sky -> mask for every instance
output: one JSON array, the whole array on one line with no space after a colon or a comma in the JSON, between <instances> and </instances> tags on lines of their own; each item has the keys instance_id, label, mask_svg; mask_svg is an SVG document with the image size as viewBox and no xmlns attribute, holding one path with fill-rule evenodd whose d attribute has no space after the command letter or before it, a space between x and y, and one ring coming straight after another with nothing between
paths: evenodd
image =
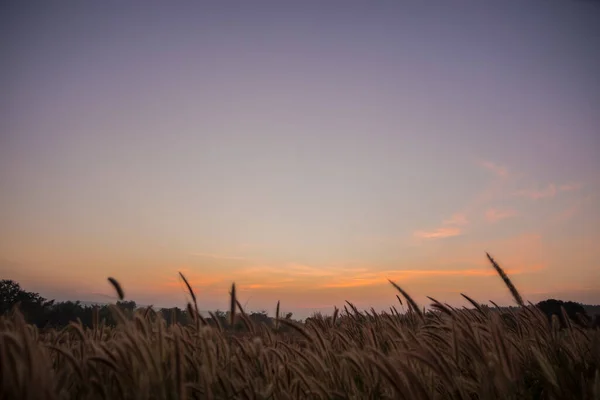
<instances>
[{"instance_id":1,"label":"sky","mask_svg":"<svg viewBox=\"0 0 600 400\"><path fill-rule=\"evenodd\" d=\"M106 277L116 277L128 298L142 304L183 307L188 298L178 272L184 273L196 291L201 310L227 309L229 288L234 281L242 304L251 310L273 311L279 299L283 309L304 317L315 311L330 312L348 300L362 308L385 309L396 303L392 279L425 307L429 296L456 306L467 305L460 292L482 302L512 303L510 294L485 257L488 251L508 273L526 301L556 298L600 305L600 78L600 3L583 1L423 2L177 2L2 2L0 15L0 277L18 281L24 288L58 300L115 301L116 296Z\"/></svg>"}]
</instances>

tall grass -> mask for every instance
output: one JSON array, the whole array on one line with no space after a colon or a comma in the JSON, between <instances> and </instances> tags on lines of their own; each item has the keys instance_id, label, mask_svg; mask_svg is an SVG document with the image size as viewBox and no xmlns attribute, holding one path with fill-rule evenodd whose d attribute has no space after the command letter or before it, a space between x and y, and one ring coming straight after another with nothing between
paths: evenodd
<instances>
[{"instance_id":1,"label":"tall grass","mask_svg":"<svg viewBox=\"0 0 600 400\"><path fill-rule=\"evenodd\" d=\"M343 311L336 309L333 316L317 316L302 324L280 318L278 303L275 328L258 325L248 318L236 297L234 284L231 290L231 325L240 317L249 334L241 336L227 334L220 326L213 326L201 319L193 289L182 275L193 300L188 307L196 318L188 325L167 325L162 316L149 308L137 310L133 316L127 316L117 307L112 307L119 325L110 328L97 320L91 329L74 322L62 330L41 331L25 322L19 311L0 318L0 397L4 399L395 399L600 399L600 331L573 324L562 330L556 319L550 321L534 306L525 306L520 295L500 266L488 255L492 264L521 307L507 311L482 305L465 295L473 309L456 309L431 298L433 311L423 312L404 289L390 281L410 306L407 314L400 314L392 307L392 312L360 311L351 303ZM122 300L124 291L112 277L111 282ZM292 329L283 334L282 325Z\"/></svg>"}]
</instances>

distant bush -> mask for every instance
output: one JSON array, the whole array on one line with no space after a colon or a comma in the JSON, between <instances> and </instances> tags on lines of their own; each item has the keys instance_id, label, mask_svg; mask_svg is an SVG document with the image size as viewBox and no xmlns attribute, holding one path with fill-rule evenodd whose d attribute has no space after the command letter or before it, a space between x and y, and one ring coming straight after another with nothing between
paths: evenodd
<instances>
[{"instance_id":1,"label":"distant bush","mask_svg":"<svg viewBox=\"0 0 600 400\"><path fill-rule=\"evenodd\" d=\"M565 327L567 322L565 319L561 308L563 309L570 320L580 325L589 325L592 321L581 304L570 301L565 302L560 300L553 299L549 299L538 303L536 305L548 318L551 324L553 314L560 320L561 327Z\"/></svg>"}]
</instances>

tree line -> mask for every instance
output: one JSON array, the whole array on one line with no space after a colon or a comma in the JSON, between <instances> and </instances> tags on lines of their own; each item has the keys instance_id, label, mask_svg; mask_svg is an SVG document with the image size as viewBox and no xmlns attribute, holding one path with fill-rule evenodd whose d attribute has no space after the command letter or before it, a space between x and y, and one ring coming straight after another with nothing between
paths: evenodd
<instances>
[{"instance_id":1,"label":"tree line","mask_svg":"<svg viewBox=\"0 0 600 400\"><path fill-rule=\"evenodd\" d=\"M108 304L100 305L89 305L83 304L79 301L68 301L58 302L46 299L37 293L26 291L14 280L0 280L0 316L9 313L17 307L27 322L40 328L55 328L59 329L66 326L71 322L81 321L82 325L86 327L92 327L94 322L94 312L98 313L97 318L109 326L114 326L117 322L113 313ZM169 325L177 323L183 325L193 322L193 317L187 310L176 307L161 308L157 311ZM209 323L235 330L243 330L243 323L238 320L232 327L228 326L229 312L215 311L206 319ZM274 325L274 319L268 316L267 311L250 312L248 316L252 322ZM131 315L138 307L135 301L127 301L121 300L116 302L116 306L126 315ZM292 319L293 313L288 313L281 318Z\"/></svg>"},{"instance_id":2,"label":"tree line","mask_svg":"<svg viewBox=\"0 0 600 400\"><path fill-rule=\"evenodd\" d=\"M41 328L61 328L75 321L80 321L85 327L92 327L95 311L99 320L110 326L116 325L116 320L114 314L108 305L85 305L78 301L68 301L58 302L46 299L37 293L25 291L15 280L0 280L0 315L8 314L17 306L27 322ZM556 317L561 326L565 326L567 322L565 316L572 322L582 325L600 327L600 315L596 315L593 319L586 312L582 304L570 301L547 299L536 304L547 316L550 322ZM186 324L192 322L193 318L187 310L176 307L162 308L158 310L167 324ZM229 312L217 311L206 319L209 323L235 330L244 330L243 323L238 320L232 327L228 326ZM268 316L266 310L247 314L251 321L269 326L274 326L274 318ZM127 315L132 315L137 306L136 301L116 301L116 306ZM292 313L288 313L282 318L292 320Z\"/></svg>"}]
</instances>

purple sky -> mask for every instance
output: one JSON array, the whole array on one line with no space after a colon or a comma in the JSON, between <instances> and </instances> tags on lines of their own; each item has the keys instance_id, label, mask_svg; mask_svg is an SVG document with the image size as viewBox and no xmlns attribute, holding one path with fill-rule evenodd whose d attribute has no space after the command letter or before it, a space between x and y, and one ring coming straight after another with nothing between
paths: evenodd
<instances>
[{"instance_id":1,"label":"purple sky","mask_svg":"<svg viewBox=\"0 0 600 400\"><path fill-rule=\"evenodd\" d=\"M111 292L105 277L114 275L138 302L168 305L185 301L176 272L184 269L199 291L206 308L225 307L228 287L235 280L251 307L271 307L279 299L298 314L349 299L362 306L384 306L395 300L388 276L425 303L425 294L460 304L460 291L482 300L511 301L499 278L489 274L484 251L489 251L510 271L527 299L558 297L600 304L600 212L600 3L583 1L423 2L299 2L293 5L276 2L216 2L212 3L102 2L4 2L0 7L0 237L0 274L50 297L91 299Z\"/></svg>"}]
</instances>

